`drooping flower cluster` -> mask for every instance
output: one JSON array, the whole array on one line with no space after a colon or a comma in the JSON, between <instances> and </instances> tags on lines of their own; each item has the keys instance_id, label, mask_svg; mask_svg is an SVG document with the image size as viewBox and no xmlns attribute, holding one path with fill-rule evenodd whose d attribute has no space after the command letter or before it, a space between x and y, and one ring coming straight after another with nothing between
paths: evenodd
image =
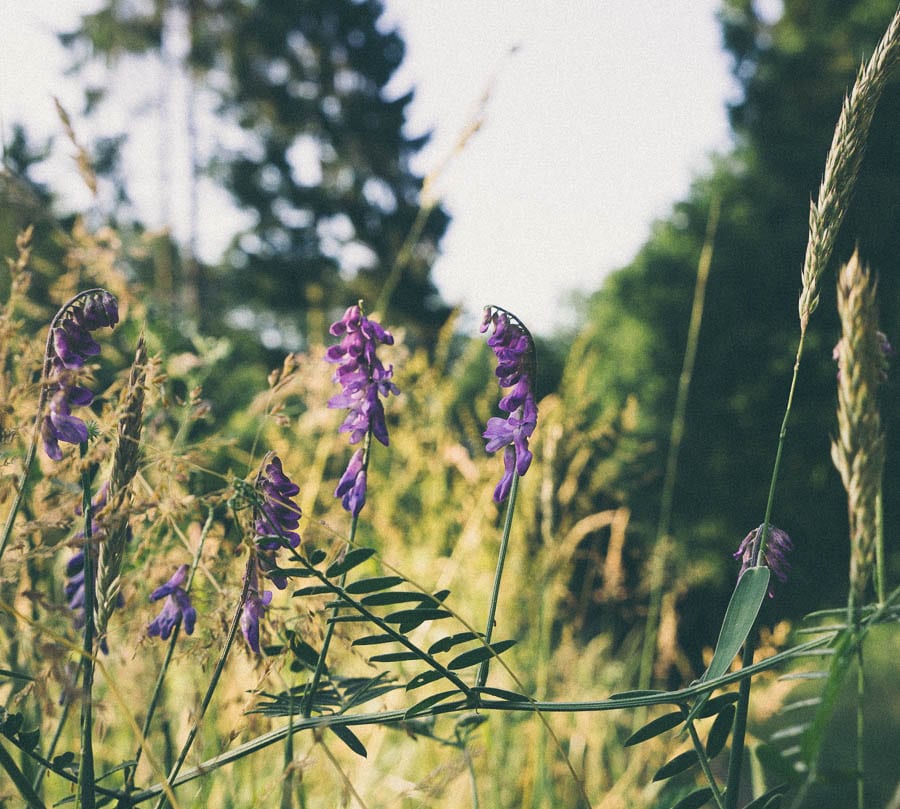
<instances>
[{"instance_id":1,"label":"drooping flower cluster","mask_svg":"<svg viewBox=\"0 0 900 809\"><path fill-rule=\"evenodd\" d=\"M487 441L486 450L492 453L504 448L504 473L494 492L494 501L501 504L510 494L514 472L521 476L527 472L533 457L528 442L536 426L538 413L533 390L534 362L534 342L528 330L510 313L497 307L489 306L485 308L481 329L482 334L493 326L493 333L487 340L499 363L495 372L501 388L512 388L499 402L499 408L507 414L506 418L493 417L489 419L483 436Z\"/></svg>"},{"instance_id":2,"label":"drooping flower cluster","mask_svg":"<svg viewBox=\"0 0 900 809\"><path fill-rule=\"evenodd\" d=\"M240 623L243 635L249 646L255 653L259 653L259 621L272 599L272 591L260 591L259 582L260 574L270 580L279 589L285 589L287 582L286 577L278 572L276 555L279 548L288 545L295 549L301 540L297 530L302 511L294 499L301 489L284 474L282 462L276 454L270 452L264 460L254 486L259 499L254 508L254 528L256 548L255 558L248 568L249 583Z\"/></svg>"},{"instance_id":3,"label":"drooping flower cluster","mask_svg":"<svg viewBox=\"0 0 900 809\"><path fill-rule=\"evenodd\" d=\"M167 640L180 620L186 634L192 634L196 620L196 610L193 606L189 595L183 586L187 580L189 569L188 564L182 564L167 582L153 591L149 598L152 603L166 597L162 610L148 626L148 635L152 637L158 636L163 640Z\"/></svg>"},{"instance_id":4,"label":"drooping flower cluster","mask_svg":"<svg viewBox=\"0 0 900 809\"><path fill-rule=\"evenodd\" d=\"M84 422L71 414L71 406L87 406L93 401L93 392L76 382L76 371L84 366L88 358L100 354L100 347L90 333L103 326L113 327L118 321L118 302L112 294L102 289L95 289L80 294L62 308L53 321L48 342L46 362L46 381L49 404L41 425L41 437L45 452L52 460L61 460L62 454L59 442L78 444L88 441L88 430Z\"/></svg>"},{"instance_id":5,"label":"drooping flower cluster","mask_svg":"<svg viewBox=\"0 0 900 809\"><path fill-rule=\"evenodd\" d=\"M788 553L793 550L793 544L789 536L782 530L774 526L769 526L766 544L761 563L766 566L772 571L782 584L786 582L790 567L787 557ZM756 564L756 560L764 526L760 526L753 530L743 539L733 557L741 560L741 567L738 578L748 569ZM771 583L768 590L769 597L774 597L774 591Z\"/></svg>"},{"instance_id":6,"label":"drooping flower cluster","mask_svg":"<svg viewBox=\"0 0 900 809\"><path fill-rule=\"evenodd\" d=\"M342 386L342 392L331 399L327 406L331 408L346 408L349 412L339 431L350 433L350 444L357 444L369 433L385 446L389 443L384 407L381 399L391 394L398 394L399 390L392 380L393 366L385 367L375 354L379 344L393 345L394 337L378 323L364 316L359 305L348 307L342 319L330 326L330 334L341 339L339 344L330 347L326 354L327 362L338 364L333 379ZM335 496L340 497L344 508L356 517L360 512L366 499L366 476L364 451L360 449L355 452L335 491Z\"/></svg>"}]
</instances>

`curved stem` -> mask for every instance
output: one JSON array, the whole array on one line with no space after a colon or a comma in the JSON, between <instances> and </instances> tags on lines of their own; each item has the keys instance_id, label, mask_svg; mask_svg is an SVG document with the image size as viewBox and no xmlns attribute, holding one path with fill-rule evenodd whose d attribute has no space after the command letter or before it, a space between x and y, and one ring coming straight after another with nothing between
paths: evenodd
<instances>
[{"instance_id":1,"label":"curved stem","mask_svg":"<svg viewBox=\"0 0 900 809\"><path fill-rule=\"evenodd\" d=\"M514 469L507 507L497 564L488 612L484 641L486 645L490 646L495 619L503 570L507 553L512 521L519 483L519 473ZM480 688L486 684L489 668L489 658L481 663L476 680L476 686Z\"/></svg>"}]
</instances>

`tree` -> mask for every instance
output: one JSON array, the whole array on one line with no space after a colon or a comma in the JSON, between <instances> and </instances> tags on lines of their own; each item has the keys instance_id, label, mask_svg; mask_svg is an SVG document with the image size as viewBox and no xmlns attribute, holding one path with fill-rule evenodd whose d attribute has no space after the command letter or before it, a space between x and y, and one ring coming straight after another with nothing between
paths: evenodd
<instances>
[{"instance_id":1,"label":"tree","mask_svg":"<svg viewBox=\"0 0 900 809\"><path fill-rule=\"evenodd\" d=\"M712 199L721 201L721 212L676 487L673 526L680 572L691 574L697 589L680 602L682 636L698 656L697 638L711 638L722 609L709 609L716 601L723 607L737 570L728 556L743 536L762 521L799 330L797 309L810 199L815 197L843 97L852 85L861 59L874 47L896 8L892 1L812 3L788 0L778 21L762 20L749 0L727 0L721 14L724 36L743 93L730 112L737 143L655 229L633 263L612 275L591 300L576 362L590 380L597 413L624 406L626 396L636 396L639 414L632 437L655 447L644 459L621 468L610 490L632 508L635 541L647 556L655 533L661 479L697 264ZM775 502L774 521L796 540L791 581L779 596L780 609L795 617L820 605L829 593L846 591L848 552L846 498L829 458L829 440L835 429L835 369L830 355L837 339L833 269L823 278L822 299L811 324ZM900 114L900 90L895 80L881 97L855 196L838 240L833 263L846 260L855 246L880 277L881 327L896 344L900 338L900 227L900 144L894 135ZM882 399L889 443L886 481L897 480L900 413L891 379ZM885 489L885 525L897 524L900 500L894 486Z\"/></svg>"},{"instance_id":2,"label":"tree","mask_svg":"<svg viewBox=\"0 0 900 809\"><path fill-rule=\"evenodd\" d=\"M409 137L403 130L412 91L393 99L387 86L404 56L404 46L398 31L382 31L380 0L194 0L177 3L158 0L145 6L110 0L98 12L84 17L79 30L62 38L67 45L85 52L84 63L101 56L112 61L124 54L165 52L167 35L187 34L190 44L183 62L196 87L211 90L223 130L231 132L231 148L219 141L208 169L230 192L238 208L252 214L253 226L236 236L221 265L196 282L206 311L228 312L257 329L273 325L284 336L305 313L300 332L321 327L321 312L328 315L361 297L374 304L392 271L401 274L388 307L387 320L409 324L421 339L432 339L449 314L429 276L449 216L439 207L432 210L408 261L401 267L395 262L417 216L421 180L409 166L428 137ZM101 93L91 87L89 96L95 104ZM309 320L310 312L320 312L318 320Z\"/></svg>"}]
</instances>

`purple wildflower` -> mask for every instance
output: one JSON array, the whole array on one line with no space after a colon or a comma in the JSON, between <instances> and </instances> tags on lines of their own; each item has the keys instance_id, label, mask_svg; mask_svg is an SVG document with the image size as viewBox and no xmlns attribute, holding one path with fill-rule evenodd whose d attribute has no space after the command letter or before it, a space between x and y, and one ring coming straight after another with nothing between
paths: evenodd
<instances>
[{"instance_id":1,"label":"purple wildflower","mask_svg":"<svg viewBox=\"0 0 900 809\"><path fill-rule=\"evenodd\" d=\"M269 454L266 459L256 481L256 489L262 500L255 513L254 527L258 551L258 560L261 571L280 589L286 588L286 578L274 572L277 567L276 550L286 544L295 549L301 540L297 531L302 509L292 500L301 489L284 474L281 460L276 454Z\"/></svg>"},{"instance_id":2,"label":"purple wildflower","mask_svg":"<svg viewBox=\"0 0 900 809\"><path fill-rule=\"evenodd\" d=\"M772 571L782 584L786 582L790 567L787 557L788 553L793 550L793 545L789 536L782 530L774 526L770 526L768 531L765 549L761 563L766 566ZM741 559L741 567L738 578L748 569L755 565L756 558L764 526L760 525L757 529L752 530L742 541L738 549L732 556L736 559ZM768 593L770 597L774 597L774 588L770 585Z\"/></svg>"},{"instance_id":3,"label":"purple wildflower","mask_svg":"<svg viewBox=\"0 0 900 809\"><path fill-rule=\"evenodd\" d=\"M506 418L493 417L489 419L483 437L487 440L486 451L494 453L503 447L504 473L494 492L494 502L501 503L509 496L514 474L525 475L534 457L527 444L536 426L538 412L532 387L534 372L534 342L528 330L511 314L495 306L485 307L481 329L482 333L492 326L494 330L488 342L499 362L495 372L501 388L512 388L499 402L499 408L508 414Z\"/></svg>"},{"instance_id":4,"label":"purple wildflower","mask_svg":"<svg viewBox=\"0 0 900 809\"><path fill-rule=\"evenodd\" d=\"M194 629L196 618L196 611L191 602L190 597L183 587L188 575L189 569L188 564L182 564L176 571L170 579L163 585L154 590L149 597L151 602L166 598L162 611L148 626L148 635L152 637L158 636L163 640L167 640L180 619L184 627L186 634L191 635Z\"/></svg>"},{"instance_id":5,"label":"purple wildflower","mask_svg":"<svg viewBox=\"0 0 900 809\"><path fill-rule=\"evenodd\" d=\"M88 431L84 422L71 414L71 406L87 406L93 401L93 393L87 388L77 384L75 380L77 370L83 367L89 358L99 354L101 348L90 333L102 326L114 326L118 321L118 305L115 297L102 288L81 293L63 307L54 319L50 332L45 360L47 393L50 397L48 411L41 423L40 431L45 452L52 460L62 460L62 452L58 442L79 444L88 440Z\"/></svg>"},{"instance_id":6,"label":"purple wildflower","mask_svg":"<svg viewBox=\"0 0 900 809\"><path fill-rule=\"evenodd\" d=\"M331 325L330 334L341 338L341 342L327 349L326 361L339 365L332 379L342 385L342 391L328 402L329 408L346 408L349 412L339 432L350 432L350 444L357 444L369 433L387 447L389 440L382 398L400 391L392 381L393 366L385 367L376 355L378 344L393 345L394 337L379 324L363 315L359 305L348 307L342 319ZM353 516L357 516L365 502L366 481L365 460L363 452L356 452L352 458L335 491L335 497L342 497L342 504Z\"/></svg>"},{"instance_id":7,"label":"purple wildflower","mask_svg":"<svg viewBox=\"0 0 900 809\"><path fill-rule=\"evenodd\" d=\"M251 563L246 574L250 577L247 596L242 612L240 623L241 630L250 649L256 654L260 654L260 619L265 612L272 599L272 591L264 591L260 594L256 565Z\"/></svg>"}]
</instances>

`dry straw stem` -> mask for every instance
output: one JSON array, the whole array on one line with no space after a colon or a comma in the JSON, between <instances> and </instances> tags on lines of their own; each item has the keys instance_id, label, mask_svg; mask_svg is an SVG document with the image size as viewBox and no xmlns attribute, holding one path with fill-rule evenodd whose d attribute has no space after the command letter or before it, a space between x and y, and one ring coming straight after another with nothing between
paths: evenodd
<instances>
[{"instance_id":1,"label":"dry straw stem","mask_svg":"<svg viewBox=\"0 0 900 809\"><path fill-rule=\"evenodd\" d=\"M802 275L802 289L799 302L801 329L804 333L810 316L818 304L819 279L831 256L836 236L846 213L863 156L869 129L875 109L889 74L900 58L900 7L866 65L861 68L850 94L845 98L827 158L817 203L811 203L809 222L809 236Z\"/></svg>"},{"instance_id":2,"label":"dry straw stem","mask_svg":"<svg viewBox=\"0 0 900 809\"><path fill-rule=\"evenodd\" d=\"M138 466L147 366L147 354L143 336L140 336L127 387L123 395L123 405L117 433L117 441L107 497L107 505L98 516L106 538L99 546L97 585L97 630L100 637L105 631L108 619L115 606L120 588L120 575L128 533L129 510L126 505L130 495L130 485L137 472Z\"/></svg>"},{"instance_id":3,"label":"dry straw stem","mask_svg":"<svg viewBox=\"0 0 900 809\"><path fill-rule=\"evenodd\" d=\"M877 390L884 378L883 338L877 327L876 285L855 253L839 273L837 303L842 326L842 337L838 347L838 437L832 441L831 456L847 491L851 548L850 591L853 604L861 604L872 569L879 530L879 503L885 455L884 441L877 402Z\"/></svg>"}]
</instances>

